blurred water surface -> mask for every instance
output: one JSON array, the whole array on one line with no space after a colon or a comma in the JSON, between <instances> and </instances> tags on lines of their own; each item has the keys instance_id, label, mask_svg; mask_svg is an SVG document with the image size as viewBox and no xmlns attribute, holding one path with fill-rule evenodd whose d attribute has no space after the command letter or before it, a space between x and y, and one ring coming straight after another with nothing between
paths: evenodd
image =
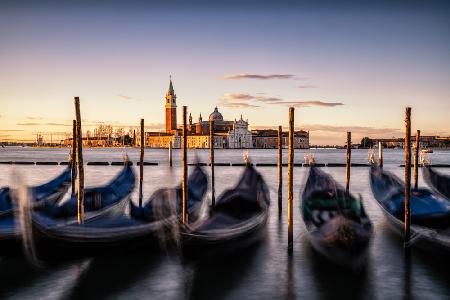
<instances>
[{"instance_id":1,"label":"blurred water surface","mask_svg":"<svg viewBox=\"0 0 450 300\"><path fill-rule=\"evenodd\" d=\"M140 252L120 251L102 256L60 263L39 269L30 266L21 255L0 257L0 299L108 299L276 299L394 299L405 298L428 299L450 299L450 265L448 259L424 252L413 251L410 263L405 262L401 240L391 233L370 191L368 168L355 166L351 171L351 192L362 196L368 214L374 224L375 232L366 269L357 272L346 270L332 265L311 249L299 211L299 197L306 179L308 168L298 167L294 168L294 250L292 256L287 255L287 186L287 172L284 168L283 213L279 219L276 205L278 180L276 167L258 167L270 187L272 204L265 239L248 249L236 251L224 257L208 256L195 261L180 259L176 251ZM145 161L159 162L159 166L144 166L144 199L158 188L177 185L181 179L180 150L174 150L174 166L171 170L167 164L167 149L146 149ZM62 171L65 166L0 165L0 186L13 185L11 174L13 170L19 173L29 185L39 184L47 181ZM63 161L67 159L69 149L38 149L22 148L0 148L0 161ZM123 149L84 149L84 161L120 161L125 152L135 163L140 155L138 149L127 148ZM85 187L107 183L121 168L114 166L85 166ZM295 162L302 162L305 154L314 153L317 163L334 162L345 163L345 150L312 149L295 151ZM241 167L218 167L216 169L216 195L234 185L242 171ZM398 167L404 160L404 152L400 150L384 150L384 167L403 178L403 168ZM276 163L276 150L255 150L247 150L254 163ZM243 150L220 150L215 152L216 162L242 162ZM189 150L189 161L209 162L209 150ZM434 164L450 164L450 151L436 151L430 155ZM345 168L322 168L343 185L345 181ZM368 150L352 150L352 163L367 163ZM444 168L440 172L450 175L450 169ZM137 200L138 188L133 193L133 199ZM420 173L419 184L424 184ZM284 162L288 151L284 151ZM137 175L138 167L134 166Z\"/></svg>"}]
</instances>

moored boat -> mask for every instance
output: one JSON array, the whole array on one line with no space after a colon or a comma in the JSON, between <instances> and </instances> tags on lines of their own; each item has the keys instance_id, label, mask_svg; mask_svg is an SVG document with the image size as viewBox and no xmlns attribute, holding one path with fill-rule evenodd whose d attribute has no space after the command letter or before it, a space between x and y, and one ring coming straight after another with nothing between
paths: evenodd
<instances>
[{"instance_id":1,"label":"moored boat","mask_svg":"<svg viewBox=\"0 0 450 300\"><path fill-rule=\"evenodd\" d=\"M448 199L450 199L450 176L441 174L437 172L430 166L426 165L423 169L423 177L426 183L436 192L442 195Z\"/></svg>"},{"instance_id":2,"label":"moored boat","mask_svg":"<svg viewBox=\"0 0 450 300\"><path fill-rule=\"evenodd\" d=\"M42 209L46 206L48 207L54 205L59 200L60 200L69 188L71 178L70 173L70 167L67 167L61 174L44 184L36 186L30 188L30 194L32 201L32 206L36 209ZM0 190L0 241L11 240L15 240L20 238L20 230L16 223L14 212L17 200L10 187L6 187L1 189Z\"/></svg>"},{"instance_id":3,"label":"moored boat","mask_svg":"<svg viewBox=\"0 0 450 300\"><path fill-rule=\"evenodd\" d=\"M307 181L302 195L301 208L302 217L309 235L312 246L320 253L334 263L355 268L362 266L365 262L367 255L368 249L373 233L373 226L365 211L364 207L361 200L348 193L329 175L315 167L311 167Z\"/></svg>"},{"instance_id":4,"label":"moored boat","mask_svg":"<svg viewBox=\"0 0 450 300\"><path fill-rule=\"evenodd\" d=\"M247 246L255 241L260 237L259 233L266 223L268 216L270 201L269 191L263 178L259 172L248 163L237 185L232 189L226 190L216 201L215 206L210 208L209 215L207 218L185 227L182 233L183 245L186 251L194 250L198 253L202 253L202 250L212 250L212 248L231 249L240 246Z\"/></svg>"},{"instance_id":5,"label":"moored boat","mask_svg":"<svg viewBox=\"0 0 450 300\"><path fill-rule=\"evenodd\" d=\"M136 206L130 199L126 199L130 206L130 214L121 213L105 217L92 219L80 224L73 222L56 226L49 226L38 219L33 219L34 225L38 232L42 247L57 249L63 248L73 253L72 249L81 254L83 249L87 249L91 255L94 249L102 249L120 245L125 246L157 242L157 238L163 238L166 230L171 231L174 226L178 227L178 216L181 211L182 195L181 186L174 188L159 189L150 197L143 207ZM189 218L194 220L198 218L207 188L207 176L198 166L190 176L188 182L188 208Z\"/></svg>"},{"instance_id":6,"label":"moored boat","mask_svg":"<svg viewBox=\"0 0 450 300\"><path fill-rule=\"evenodd\" d=\"M88 188L84 189L84 215L83 222L87 223L106 216L123 212L128 199L129 194L133 191L135 184L135 175L131 167L127 163L116 177L104 186ZM34 211L32 215L33 231L36 231L38 235L47 231L52 228L56 228L70 224L76 224L78 221L77 217L78 207L77 200L78 194L76 193L67 200L56 205L48 206L38 211Z\"/></svg>"},{"instance_id":7,"label":"moored boat","mask_svg":"<svg viewBox=\"0 0 450 300\"><path fill-rule=\"evenodd\" d=\"M416 245L427 250L441 249L447 252L450 250L450 203L445 198L426 189L421 188L416 190L411 190L410 206L411 228L411 244ZM404 227L404 183L397 177L391 173L375 166L370 169L370 181L373 194L377 202L381 208L393 231L403 237Z\"/></svg>"}]
</instances>

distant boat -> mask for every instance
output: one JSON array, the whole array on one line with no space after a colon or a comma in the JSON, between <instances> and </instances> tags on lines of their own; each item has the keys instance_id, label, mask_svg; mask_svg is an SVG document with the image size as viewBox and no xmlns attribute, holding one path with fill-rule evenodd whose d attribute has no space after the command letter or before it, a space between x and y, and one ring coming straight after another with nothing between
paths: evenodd
<instances>
[{"instance_id":1,"label":"distant boat","mask_svg":"<svg viewBox=\"0 0 450 300\"><path fill-rule=\"evenodd\" d=\"M416 190L411 190L410 208L411 226L411 240L420 247L424 249L441 249L447 252L450 251L450 204L448 200L441 196L433 193L427 189L421 188ZM394 231L402 237L404 233L404 183L396 176L378 167L372 167L370 171L370 180L372 191L377 202L380 206L389 223Z\"/></svg>"},{"instance_id":2,"label":"distant boat","mask_svg":"<svg viewBox=\"0 0 450 300\"><path fill-rule=\"evenodd\" d=\"M423 153L433 153L433 149L431 148L424 148L420 151Z\"/></svg>"},{"instance_id":3,"label":"distant boat","mask_svg":"<svg viewBox=\"0 0 450 300\"><path fill-rule=\"evenodd\" d=\"M321 254L335 263L353 268L357 268L365 263L368 252L368 247L373 234L373 227L371 222L366 213L361 200L349 194L329 175L320 170L316 167L311 167L307 181L302 195L301 206L301 211L306 228L308 232L312 246Z\"/></svg>"}]
</instances>

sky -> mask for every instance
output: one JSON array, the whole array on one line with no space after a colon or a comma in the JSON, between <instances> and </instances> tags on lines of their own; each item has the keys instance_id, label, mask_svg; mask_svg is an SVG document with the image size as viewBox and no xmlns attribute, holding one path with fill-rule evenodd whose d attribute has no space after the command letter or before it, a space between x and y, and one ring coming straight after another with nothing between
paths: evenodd
<instances>
[{"instance_id":1,"label":"sky","mask_svg":"<svg viewBox=\"0 0 450 300\"><path fill-rule=\"evenodd\" d=\"M295 127L310 131L310 143L322 145L345 144L346 131L351 131L356 143L363 137L403 137L405 106L412 106L412 130L421 129L423 134L450 136L450 6L443 2L387 2L341 2L337 7L330 1L301 2L297 1L173 1L169 3L141 1L102 1L92 4L88 1L0 1L0 140L33 140L37 133L53 134L55 138L71 131L71 121L74 117L74 96L80 96L83 130L92 129L101 123L121 127L138 126L141 118L145 119L147 130L164 129L164 98L171 74L177 96L178 120L181 121L181 106L186 105L195 122L201 112L204 119L217 106L225 119L233 120L242 114L254 129L288 126L288 106L295 106Z\"/></svg>"}]
</instances>

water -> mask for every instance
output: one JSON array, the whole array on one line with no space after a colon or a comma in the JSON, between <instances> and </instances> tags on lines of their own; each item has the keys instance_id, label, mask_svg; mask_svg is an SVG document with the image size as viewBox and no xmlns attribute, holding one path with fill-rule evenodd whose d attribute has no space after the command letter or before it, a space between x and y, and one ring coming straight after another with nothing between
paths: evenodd
<instances>
[{"instance_id":1,"label":"water","mask_svg":"<svg viewBox=\"0 0 450 300\"><path fill-rule=\"evenodd\" d=\"M294 249L292 257L287 254L287 228L286 185L283 191L283 217L278 219L277 204L277 167L259 167L270 188L272 202L265 240L249 249L235 252L226 257L205 257L197 261L181 260L176 251L160 252L135 252L119 251L102 256L60 263L37 269L31 266L21 255L0 257L0 299L59 299L64 298L131 299L297 299L345 298L350 299L393 299L406 298L429 299L450 299L450 282L449 259L413 250L410 263L405 262L401 240L391 233L378 206L373 198L368 181L368 168L352 168L350 189L355 194L361 194L368 214L374 224L375 234L370 250L367 268L355 273L332 265L314 252L309 243L299 211L299 195L305 182L308 168L294 168L294 206ZM158 188L177 184L181 178L180 151L174 150L174 167L171 171L167 165L167 150L146 150L146 160L158 162L159 166L144 166L144 199ZM63 170L63 166L28 166L0 165L0 186L12 184L11 173L13 168L21 174L29 184L39 184L47 181ZM68 149L0 148L0 161L18 160L27 161L63 161L67 159ZM139 156L138 149L84 149L84 161L121 161L123 152L128 152L131 161L137 161ZM85 185L90 186L106 183L119 171L121 167L107 166L85 166ZM237 167L216 167L216 195L234 185L243 168ZM400 150L384 150L384 167L403 178L403 168L397 167L404 161L404 153ZM345 162L345 150L311 150L315 155L317 162ZM275 163L277 154L275 150L249 150L250 157L254 163ZM217 162L242 162L242 150L219 150L215 153ZM450 152L436 151L431 155L433 163L450 163ZM342 185L345 181L345 168L322 168L337 179ZM352 161L356 163L366 163L368 150L352 150ZM209 152L205 150L189 151L189 160L193 161L197 155L199 161L208 162ZM295 162L301 162L308 150L295 151ZM450 169L439 169L442 173L450 174ZM138 195L137 188L133 194L135 200ZM287 184L286 169L283 180ZM424 185L420 173L419 182Z\"/></svg>"}]
</instances>

